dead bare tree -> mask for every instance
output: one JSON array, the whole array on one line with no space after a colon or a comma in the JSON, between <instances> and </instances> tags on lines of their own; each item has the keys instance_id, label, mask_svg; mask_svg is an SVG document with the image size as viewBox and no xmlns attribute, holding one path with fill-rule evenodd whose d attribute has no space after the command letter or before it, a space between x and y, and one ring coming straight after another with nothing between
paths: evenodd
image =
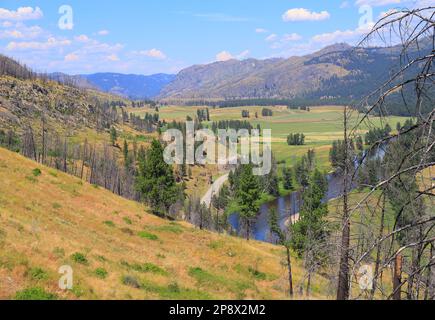
<instances>
[{"instance_id":1,"label":"dead bare tree","mask_svg":"<svg viewBox=\"0 0 435 320\"><path fill-rule=\"evenodd\" d=\"M410 117L404 125L399 127L397 132L381 139L371 145L363 157L368 157L371 151L382 148L382 165L385 172L374 185L366 187L353 205L346 198L346 188L343 198L343 214L340 270L337 294L337 299L358 298L364 293L357 293L352 290L352 284L358 280L351 277L362 264L374 264L374 286L368 297L372 298L379 297L399 299L433 299L433 242L435 237L434 184L433 170L435 165L435 117L434 100L435 92L434 81L435 73L433 62L435 55L435 6L416 9L406 9L393 11L383 17L360 43L359 47L377 47L383 50L393 50L397 52L398 60L387 80L377 89L355 106L362 114L352 129L345 133L345 139L350 140L357 136L362 126L375 128L375 122L383 124L387 123L387 116L394 114L394 108L402 107L406 109ZM348 246L347 224L356 214L367 215L366 207L373 207L375 202L384 204L376 207L372 222L380 221L379 233L371 239L365 250L356 254L351 249L352 245ZM394 284L390 292L381 288L382 280L381 276L386 268L390 268L394 262L395 268ZM385 222L386 216L392 217L394 222L389 233L385 231ZM348 172L344 173L353 181L355 176ZM364 166L364 161L360 161L360 166ZM352 271L345 270L348 266ZM354 52L358 54L358 47ZM376 257L374 262L372 256Z\"/></svg>"}]
</instances>

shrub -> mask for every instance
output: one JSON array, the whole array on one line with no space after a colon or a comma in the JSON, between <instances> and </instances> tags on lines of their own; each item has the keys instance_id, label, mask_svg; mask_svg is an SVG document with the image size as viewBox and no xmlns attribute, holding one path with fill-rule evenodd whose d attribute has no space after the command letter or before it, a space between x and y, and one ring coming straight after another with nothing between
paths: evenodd
<instances>
[{"instance_id":1,"label":"shrub","mask_svg":"<svg viewBox=\"0 0 435 320\"><path fill-rule=\"evenodd\" d=\"M33 183L37 183L39 181L33 176L26 176L26 178L29 182Z\"/></svg>"},{"instance_id":2,"label":"shrub","mask_svg":"<svg viewBox=\"0 0 435 320\"><path fill-rule=\"evenodd\" d=\"M96 276L101 279L105 279L107 277L108 273L104 268L97 268L94 273L95 273Z\"/></svg>"},{"instance_id":3,"label":"shrub","mask_svg":"<svg viewBox=\"0 0 435 320\"><path fill-rule=\"evenodd\" d=\"M47 292L43 289L38 287L31 287L33 288L28 288L21 291L18 291L15 296L15 300L56 300L57 296L54 294Z\"/></svg>"},{"instance_id":4,"label":"shrub","mask_svg":"<svg viewBox=\"0 0 435 320\"><path fill-rule=\"evenodd\" d=\"M138 289L141 287L138 280L133 276L129 275L125 275L127 276L123 276L122 281L122 282L124 285L132 287Z\"/></svg>"},{"instance_id":5,"label":"shrub","mask_svg":"<svg viewBox=\"0 0 435 320\"><path fill-rule=\"evenodd\" d=\"M259 280L266 280L267 276L265 273L259 271L259 270L249 267L248 270L251 275L255 278Z\"/></svg>"},{"instance_id":6,"label":"shrub","mask_svg":"<svg viewBox=\"0 0 435 320\"><path fill-rule=\"evenodd\" d=\"M52 208L53 206L53 209L57 210L63 207L58 203L53 203Z\"/></svg>"},{"instance_id":7,"label":"shrub","mask_svg":"<svg viewBox=\"0 0 435 320\"><path fill-rule=\"evenodd\" d=\"M59 259L65 257L65 250L62 248L56 247L55 249L54 247L53 254L54 256Z\"/></svg>"},{"instance_id":8,"label":"shrub","mask_svg":"<svg viewBox=\"0 0 435 320\"><path fill-rule=\"evenodd\" d=\"M40 176L42 173L40 169L39 168L35 168L37 169L32 170L33 176L36 177Z\"/></svg>"},{"instance_id":9,"label":"shrub","mask_svg":"<svg viewBox=\"0 0 435 320\"><path fill-rule=\"evenodd\" d=\"M74 262L84 265L88 265L89 263L85 255L81 253L77 252L78 253L74 253L71 257Z\"/></svg>"},{"instance_id":10,"label":"shrub","mask_svg":"<svg viewBox=\"0 0 435 320\"><path fill-rule=\"evenodd\" d=\"M43 280L48 278L48 275L43 269L39 268L32 268L29 272L30 277L34 280Z\"/></svg>"},{"instance_id":11,"label":"shrub","mask_svg":"<svg viewBox=\"0 0 435 320\"><path fill-rule=\"evenodd\" d=\"M170 284L169 284L168 288L169 292L174 293L179 293L180 291L179 285L175 282L174 282Z\"/></svg>"},{"instance_id":12,"label":"shrub","mask_svg":"<svg viewBox=\"0 0 435 320\"><path fill-rule=\"evenodd\" d=\"M132 220L127 217L124 217L123 220L126 224L132 225Z\"/></svg>"},{"instance_id":13,"label":"shrub","mask_svg":"<svg viewBox=\"0 0 435 320\"><path fill-rule=\"evenodd\" d=\"M131 229L127 228L122 228L121 231L126 234L130 236L133 236L134 233Z\"/></svg>"}]
</instances>

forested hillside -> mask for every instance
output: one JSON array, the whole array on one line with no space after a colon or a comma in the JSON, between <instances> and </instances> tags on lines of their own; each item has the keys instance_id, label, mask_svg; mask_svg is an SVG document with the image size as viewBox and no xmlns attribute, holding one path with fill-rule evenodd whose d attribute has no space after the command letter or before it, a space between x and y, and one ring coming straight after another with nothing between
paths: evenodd
<instances>
[{"instance_id":1,"label":"forested hillside","mask_svg":"<svg viewBox=\"0 0 435 320\"><path fill-rule=\"evenodd\" d=\"M374 91L388 80L390 76L397 72L403 63L400 46L388 47L351 47L345 44L339 44L327 47L315 53L301 57L292 57L288 59L278 59L260 60L250 59L241 61L233 60L205 65L194 66L181 71L177 76L175 80L164 88L160 96L163 100L183 102L190 101L205 101L211 104L231 104L233 99L237 105L243 105L243 99L247 99L251 104L260 101L269 100L269 104L284 102L289 105L347 104L356 102ZM430 39L426 39L418 45L408 48L407 55L409 59L423 52L430 52ZM391 113L403 115L407 111L401 98L398 94L396 99L388 107ZM407 73L415 72L415 68L410 68Z\"/></svg>"}]
</instances>

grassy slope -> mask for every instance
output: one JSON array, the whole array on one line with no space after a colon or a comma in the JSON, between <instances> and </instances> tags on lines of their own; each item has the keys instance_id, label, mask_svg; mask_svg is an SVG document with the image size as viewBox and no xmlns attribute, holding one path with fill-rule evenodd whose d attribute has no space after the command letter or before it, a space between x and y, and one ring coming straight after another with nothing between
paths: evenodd
<instances>
[{"instance_id":1,"label":"grassy slope","mask_svg":"<svg viewBox=\"0 0 435 320\"><path fill-rule=\"evenodd\" d=\"M281 264L284 257L281 249L268 244L253 242L198 230L185 223L171 223L146 213L142 205L118 197L102 189L98 189L75 178L39 165L16 154L0 148L0 298L13 298L17 291L32 287L41 287L50 292L57 294L60 298L108 299L209 298L230 299L234 298L285 299L286 285L285 270ZM60 275L56 272L61 265L72 265L74 272L74 289L70 292L59 291L57 285ZM324 279L316 278L314 296L318 298L325 298L325 294L319 290L327 287ZM138 289L122 284L122 276L132 275L142 286ZM74 262L70 255L78 252L84 254L88 261L87 265ZM105 268L108 274L106 279L99 279L95 274L96 268ZM296 283L304 275L298 263L294 268ZM37 177L32 173L38 167L43 173ZM148 268L137 268L149 262ZM152 239L138 237L139 231L144 236Z\"/></svg>"}]
</instances>

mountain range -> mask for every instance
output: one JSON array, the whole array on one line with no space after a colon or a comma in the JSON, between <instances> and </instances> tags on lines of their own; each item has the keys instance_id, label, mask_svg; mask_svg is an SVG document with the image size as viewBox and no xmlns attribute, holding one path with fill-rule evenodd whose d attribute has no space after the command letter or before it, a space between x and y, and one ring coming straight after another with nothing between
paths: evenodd
<instances>
[{"instance_id":1,"label":"mountain range","mask_svg":"<svg viewBox=\"0 0 435 320\"><path fill-rule=\"evenodd\" d=\"M230 100L247 99L303 99L313 101L325 101L345 103L351 100L359 99L379 87L400 65L400 46L382 48L356 48L344 43L339 43L325 48L317 52L303 56L284 58L233 60L192 66L180 71L177 75L167 74L158 74L146 76L140 75L127 75L115 73L99 73L87 75L69 76L64 75L61 77L71 77L75 83L82 87L91 87L110 93L116 94L134 99L154 99L166 101ZM408 54L412 57L412 48ZM424 49L424 45L417 50Z\"/></svg>"},{"instance_id":2,"label":"mountain range","mask_svg":"<svg viewBox=\"0 0 435 320\"><path fill-rule=\"evenodd\" d=\"M142 75L111 73L95 73L97 74L83 75L79 76L97 88L105 92L116 94L135 99L150 99L154 98L160 94L162 88L174 80L176 76L171 74L165 74L161 73L147 76Z\"/></svg>"},{"instance_id":3,"label":"mountain range","mask_svg":"<svg viewBox=\"0 0 435 320\"><path fill-rule=\"evenodd\" d=\"M104 92L118 95L132 99L152 99L158 96L164 87L175 79L176 75L159 73L160 74L148 75L125 74L115 73L99 73L83 75L69 75L57 72L49 75L49 77L60 82L73 84L81 88L92 89L97 89Z\"/></svg>"},{"instance_id":4,"label":"mountain range","mask_svg":"<svg viewBox=\"0 0 435 320\"><path fill-rule=\"evenodd\" d=\"M287 59L277 58L263 60L249 59L241 61L232 60L204 65L196 65L181 71L174 80L164 88L159 96L160 99L186 99L190 100L207 99L250 99L255 98L288 99L302 98L319 99L355 98L368 93L386 79L390 71L398 62L398 48L375 48L357 49L345 44L335 44L312 54L300 57L291 57Z\"/></svg>"}]
</instances>

